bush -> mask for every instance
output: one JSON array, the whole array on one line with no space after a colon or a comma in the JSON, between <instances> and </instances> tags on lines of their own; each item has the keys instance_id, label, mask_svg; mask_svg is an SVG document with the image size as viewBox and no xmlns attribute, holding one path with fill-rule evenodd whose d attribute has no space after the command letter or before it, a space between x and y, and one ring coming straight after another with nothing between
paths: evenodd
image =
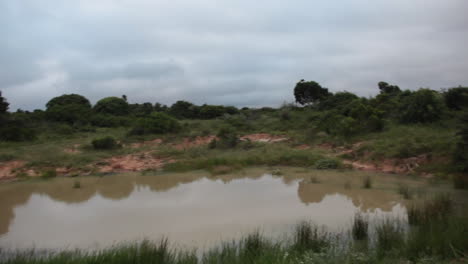
<instances>
[{"instance_id":1,"label":"bush","mask_svg":"<svg viewBox=\"0 0 468 264\"><path fill-rule=\"evenodd\" d=\"M158 134L162 134L167 133L176 132L180 131L181 127L180 123L176 120L170 116L164 113L156 112L150 115L149 117L143 118L138 119L136 126L130 131L130 135Z\"/></svg>"},{"instance_id":2,"label":"bush","mask_svg":"<svg viewBox=\"0 0 468 264\"><path fill-rule=\"evenodd\" d=\"M112 137L108 136L106 137L95 139L92 142L93 149L102 150L114 149L119 147L119 145L115 139Z\"/></svg>"},{"instance_id":3,"label":"bush","mask_svg":"<svg viewBox=\"0 0 468 264\"><path fill-rule=\"evenodd\" d=\"M123 115L127 115L129 112L129 105L124 99L116 97L108 97L102 99L98 101L94 107L94 110L98 113L113 115L121 116Z\"/></svg>"},{"instance_id":4,"label":"bush","mask_svg":"<svg viewBox=\"0 0 468 264\"><path fill-rule=\"evenodd\" d=\"M317 169L335 169L339 167L339 163L337 160L333 159L321 159L316 162L315 167Z\"/></svg>"},{"instance_id":5,"label":"bush","mask_svg":"<svg viewBox=\"0 0 468 264\"><path fill-rule=\"evenodd\" d=\"M130 125L131 121L130 118L122 116L115 116L108 114L94 114L90 119L91 124L98 127L113 127L126 126Z\"/></svg>"},{"instance_id":6,"label":"bush","mask_svg":"<svg viewBox=\"0 0 468 264\"><path fill-rule=\"evenodd\" d=\"M55 178L57 175L56 170L54 169L49 169L51 170L47 170L43 172L42 171L41 178L47 179L51 178Z\"/></svg>"},{"instance_id":7,"label":"bush","mask_svg":"<svg viewBox=\"0 0 468 264\"><path fill-rule=\"evenodd\" d=\"M461 110L464 106L468 105L468 87L459 87L455 88L452 88L447 90L444 94L444 96L445 102L448 108L456 110Z\"/></svg>"},{"instance_id":8,"label":"bush","mask_svg":"<svg viewBox=\"0 0 468 264\"><path fill-rule=\"evenodd\" d=\"M23 141L27 141L34 140L36 137L36 132L33 130L27 127L21 122L13 120L7 120L5 126L0 127L0 140L7 141L14 141L18 142Z\"/></svg>"},{"instance_id":9,"label":"bush","mask_svg":"<svg viewBox=\"0 0 468 264\"><path fill-rule=\"evenodd\" d=\"M240 140L238 135L235 129L231 127L222 127L217 134L218 140L212 140L209 145L209 148L226 148L224 149L230 148L234 148L239 144Z\"/></svg>"},{"instance_id":10,"label":"bush","mask_svg":"<svg viewBox=\"0 0 468 264\"><path fill-rule=\"evenodd\" d=\"M51 99L46 105L46 115L47 119L54 121L62 122L66 122L71 124L78 121L86 121L90 115L91 107L89 100L84 97L80 95L74 94L67 94Z\"/></svg>"},{"instance_id":11,"label":"bush","mask_svg":"<svg viewBox=\"0 0 468 264\"><path fill-rule=\"evenodd\" d=\"M433 122L439 120L442 116L444 109L444 105L441 97L439 93L435 91L428 89L421 89L409 95L402 98L399 111L400 111L400 121L403 123L426 123Z\"/></svg>"}]
</instances>

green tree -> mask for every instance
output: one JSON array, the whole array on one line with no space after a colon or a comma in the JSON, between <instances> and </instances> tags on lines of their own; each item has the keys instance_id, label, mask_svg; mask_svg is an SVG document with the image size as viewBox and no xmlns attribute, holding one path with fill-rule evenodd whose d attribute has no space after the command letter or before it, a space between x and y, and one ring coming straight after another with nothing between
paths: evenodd
<instances>
[{"instance_id":1,"label":"green tree","mask_svg":"<svg viewBox=\"0 0 468 264\"><path fill-rule=\"evenodd\" d=\"M98 101L94 107L95 112L105 114L107 114L119 116L127 115L129 112L129 106L127 102L122 98L116 97L107 97Z\"/></svg>"},{"instance_id":2,"label":"green tree","mask_svg":"<svg viewBox=\"0 0 468 264\"><path fill-rule=\"evenodd\" d=\"M459 86L461 87L452 88L447 90L444 94L444 96L445 102L448 108L456 110L461 110L463 107L468 105L468 87L463 87Z\"/></svg>"},{"instance_id":3,"label":"green tree","mask_svg":"<svg viewBox=\"0 0 468 264\"><path fill-rule=\"evenodd\" d=\"M381 82L378 83L378 86L380 90L381 95L382 94L396 94L402 91L400 89L399 87L395 85L391 85L386 82L381 81Z\"/></svg>"},{"instance_id":4,"label":"green tree","mask_svg":"<svg viewBox=\"0 0 468 264\"><path fill-rule=\"evenodd\" d=\"M9 107L9 103L5 100L7 99L2 96L2 92L0 90L0 115L6 113Z\"/></svg>"},{"instance_id":5,"label":"green tree","mask_svg":"<svg viewBox=\"0 0 468 264\"><path fill-rule=\"evenodd\" d=\"M323 88L320 84L314 81L308 81L300 80L296 85L294 89L294 94L296 102L302 105L306 105L316 103L330 95L327 88Z\"/></svg>"},{"instance_id":6,"label":"green tree","mask_svg":"<svg viewBox=\"0 0 468 264\"><path fill-rule=\"evenodd\" d=\"M404 123L424 123L433 122L438 120L442 117L444 110L444 105L440 94L436 91L428 89L420 89L417 91L412 93L408 96L402 97L399 110L400 116L400 121Z\"/></svg>"},{"instance_id":7,"label":"green tree","mask_svg":"<svg viewBox=\"0 0 468 264\"><path fill-rule=\"evenodd\" d=\"M199 107L189 102L180 100L173 104L170 108L170 114L176 117L181 119L184 118L190 119L197 118L199 115Z\"/></svg>"},{"instance_id":8,"label":"green tree","mask_svg":"<svg viewBox=\"0 0 468 264\"><path fill-rule=\"evenodd\" d=\"M64 122L72 124L76 122L86 122L90 115L91 109L91 105L88 99L83 96L76 94L66 94L61 96L55 97L49 101L46 105L46 118L53 121Z\"/></svg>"}]
</instances>

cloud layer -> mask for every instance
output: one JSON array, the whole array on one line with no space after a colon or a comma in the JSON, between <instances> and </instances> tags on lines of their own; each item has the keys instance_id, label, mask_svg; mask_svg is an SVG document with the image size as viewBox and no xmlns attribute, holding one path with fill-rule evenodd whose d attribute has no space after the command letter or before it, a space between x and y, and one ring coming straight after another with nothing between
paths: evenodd
<instances>
[{"instance_id":1,"label":"cloud layer","mask_svg":"<svg viewBox=\"0 0 468 264\"><path fill-rule=\"evenodd\" d=\"M380 0L318 1L296 0L292 1L274 0L247 1L183 0L81 0L71 1L49 0L5 0L0 2L0 60L3 64L0 73L0 89L11 104L11 110L43 108L49 98L66 93L80 93L94 102L102 97L126 94L131 102L158 102L169 104L181 99L196 103L227 104L239 106L255 106L276 105L293 100L292 89L299 79L314 80L333 91L349 90L365 97L377 93L376 82L383 80L411 89L429 87L436 89L468 84L468 53L465 46L468 41L468 2L464 0L398 0L390 1Z\"/></svg>"}]
</instances>

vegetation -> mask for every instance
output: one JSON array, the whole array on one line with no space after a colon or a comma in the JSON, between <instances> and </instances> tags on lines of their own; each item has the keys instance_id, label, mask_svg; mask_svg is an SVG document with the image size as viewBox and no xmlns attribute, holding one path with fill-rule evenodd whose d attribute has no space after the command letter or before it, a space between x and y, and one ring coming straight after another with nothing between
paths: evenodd
<instances>
[{"instance_id":1,"label":"vegetation","mask_svg":"<svg viewBox=\"0 0 468 264\"><path fill-rule=\"evenodd\" d=\"M119 145L116 140L113 137L107 136L106 137L95 139L92 141L92 145L94 149L99 150L105 150L114 149L119 147Z\"/></svg>"}]
</instances>

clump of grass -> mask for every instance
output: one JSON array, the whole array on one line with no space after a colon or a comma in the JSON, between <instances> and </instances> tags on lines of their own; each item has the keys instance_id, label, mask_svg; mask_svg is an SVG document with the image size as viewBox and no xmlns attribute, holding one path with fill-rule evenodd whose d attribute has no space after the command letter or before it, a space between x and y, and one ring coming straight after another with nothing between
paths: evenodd
<instances>
[{"instance_id":1,"label":"clump of grass","mask_svg":"<svg viewBox=\"0 0 468 264\"><path fill-rule=\"evenodd\" d=\"M390 220L392 219L386 219L379 223L376 227L376 250L378 255L381 256L388 255L392 254L396 252L404 246L405 239L404 238L405 234L404 233L403 225L400 220L396 219Z\"/></svg>"},{"instance_id":2,"label":"clump of grass","mask_svg":"<svg viewBox=\"0 0 468 264\"><path fill-rule=\"evenodd\" d=\"M354 215L354 219L352 229L352 234L354 239L357 240L364 240L368 238L368 230L369 222L368 218L362 215L362 213L358 212Z\"/></svg>"},{"instance_id":3,"label":"clump of grass","mask_svg":"<svg viewBox=\"0 0 468 264\"><path fill-rule=\"evenodd\" d=\"M363 180L363 185L362 185L364 189L371 189L372 187L372 178L370 176L366 176Z\"/></svg>"},{"instance_id":4,"label":"clump of grass","mask_svg":"<svg viewBox=\"0 0 468 264\"><path fill-rule=\"evenodd\" d=\"M315 164L315 168L318 169L335 169L339 167L340 165L340 164L337 160L333 159L326 158L324 159L317 160L317 162Z\"/></svg>"},{"instance_id":5,"label":"clump of grass","mask_svg":"<svg viewBox=\"0 0 468 264\"><path fill-rule=\"evenodd\" d=\"M16 157L15 156L11 154L1 153L0 156L0 162L4 162L14 160Z\"/></svg>"},{"instance_id":6,"label":"clump of grass","mask_svg":"<svg viewBox=\"0 0 468 264\"><path fill-rule=\"evenodd\" d=\"M326 233L320 231L317 226L312 225L310 222L302 221L295 226L293 237L293 243L292 248L299 251L307 251L320 252L331 244Z\"/></svg>"},{"instance_id":7,"label":"clump of grass","mask_svg":"<svg viewBox=\"0 0 468 264\"><path fill-rule=\"evenodd\" d=\"M273 176L279 176L283 175L283 172L279 169L273 169L271 173Z\"/></svg>"},{"instance_id":8,"label":"clump of grass","mask_svg":"<svg viewBox=\"0 0 468 264\"><path fill-rule=\"evenodd\" d=\"M418 225L425 224L432 221L437 220L443 220L451 216L453 209L453 202L450 196L445 194L441 195L437 195L434 199L426 201L421 205L414 205L408 208L408 222L412 225Z\"/></svg>"},{"instance_id":9,"label":"clump of grass","mask_svg":"<svg viewBox=\"0 0 468 264\"><path fill-rule=\"evenodd\" d=\"M99 150L108 150L113 149L121 147L120 146L114 138L110 136L105 136L107 137L98 138L93 140L91 143L94 149Z\"/></svg>"},{"instance_id":10,"label":"clump of grass","mask_svg":"<svg viewBox=\"0 0 468 264\"><path fill-rule=\"evenodd\" d=\"M73 185L74 190L75 189L77 189L81 188L81 184L80 181L75 181Z\"/></svg>"},{"instance_id":11,"label":"clump of grass","mask_svg":"<svg viewBox=\"0 0 468 264\"><path fill-rule=\"evenodd\" d=\"M55 178L57 175L57 173L55 169L48 169L50 170L43 171L41 175L41 178L46 179Z\"/></svg>"},{"instance_id":12,"label":"clump of grass","mask_svg":"<svg viewBox=\"0 0 468 264\"><path fill-rule=\"evenodd\" d=\"M402 184L399 184L398 189L398 193L403 196L404 199L411 200L413 197L413 192L409 187Z\"/></svg>"}]
</instances>

